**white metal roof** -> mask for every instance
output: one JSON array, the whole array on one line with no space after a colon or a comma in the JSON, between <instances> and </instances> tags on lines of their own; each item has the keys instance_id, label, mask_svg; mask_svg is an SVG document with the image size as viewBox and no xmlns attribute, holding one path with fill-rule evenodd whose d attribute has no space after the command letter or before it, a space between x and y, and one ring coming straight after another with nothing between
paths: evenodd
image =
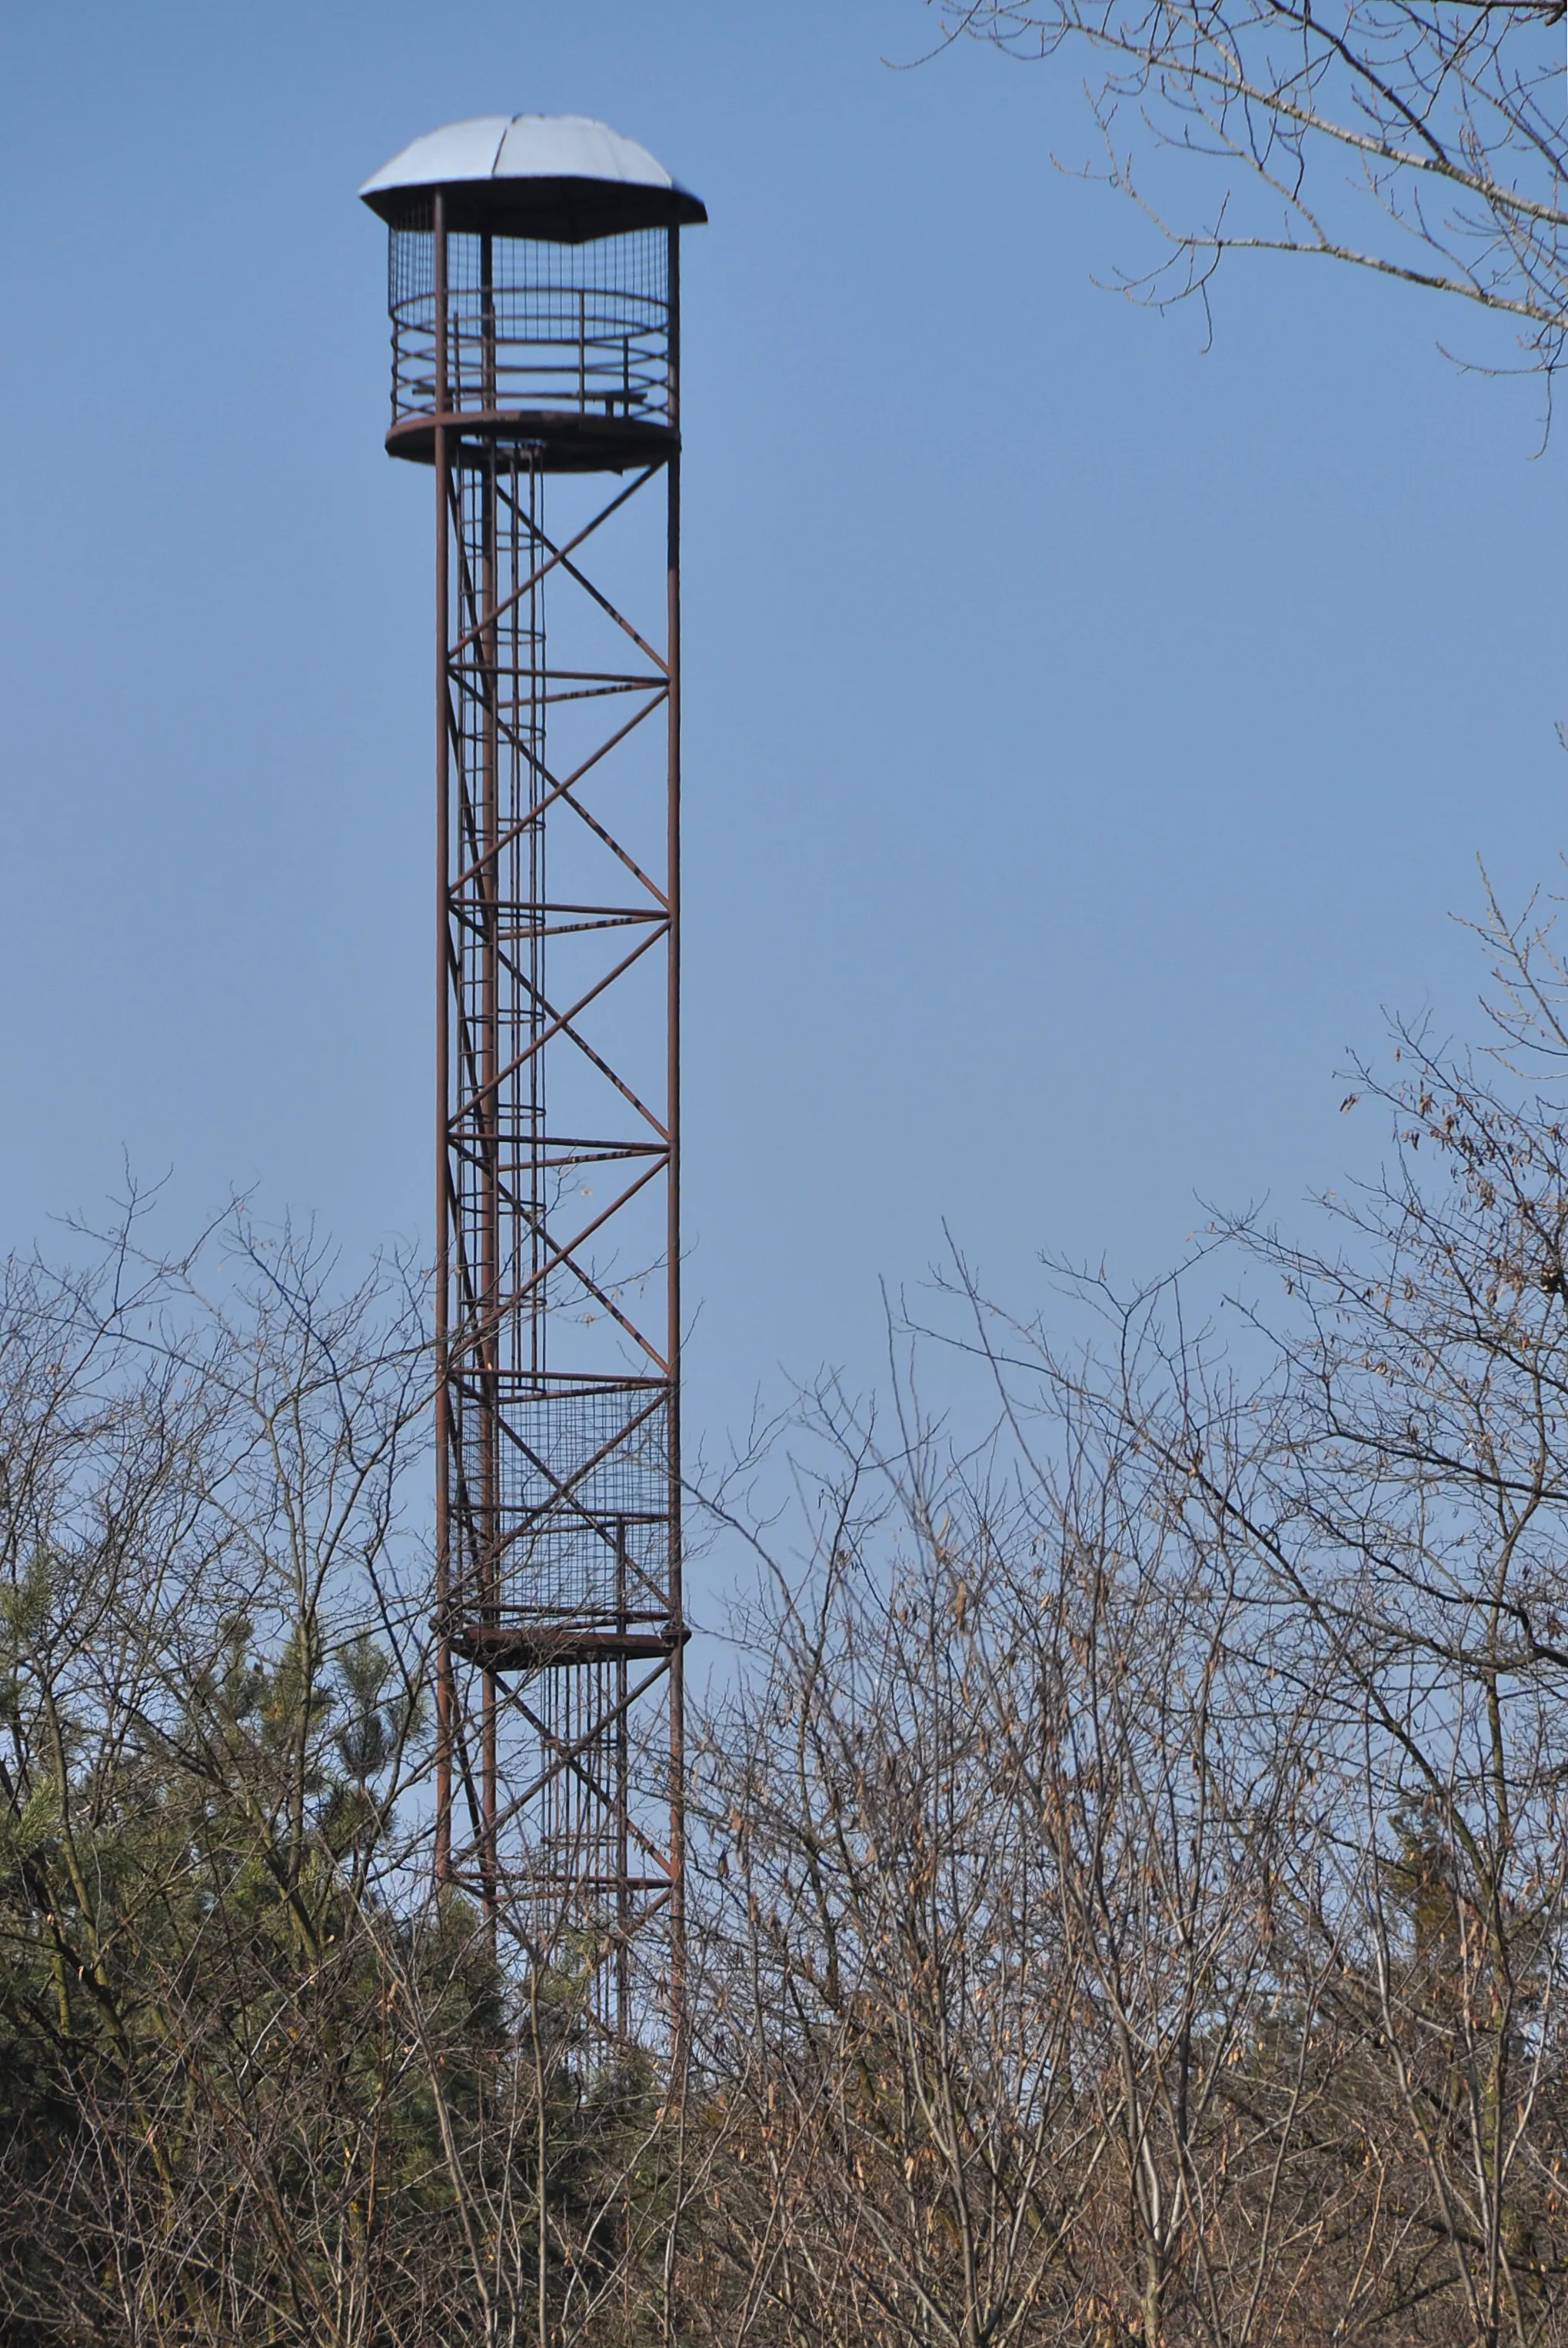
<instances>
[{"instance_id":1,"label":"white metal roof","mask_svg":"<svg viewBox=\"0 0 1568 2348\"><path fill-rule=\"evenodd\" d=\"M567 189L593 192L592 217L612 219L624 211L628 221L660 219L676 222L707 218L699 201L678 185L645 148L599 121L575 115L520 114L512 117L484 116L449 124L417 139L362 183L360 197L384 216L391 208L387 200L401 191L438 187L466 190L469 203L526 216L535 197L546 208Z\"/></svg>"}]
</instances>

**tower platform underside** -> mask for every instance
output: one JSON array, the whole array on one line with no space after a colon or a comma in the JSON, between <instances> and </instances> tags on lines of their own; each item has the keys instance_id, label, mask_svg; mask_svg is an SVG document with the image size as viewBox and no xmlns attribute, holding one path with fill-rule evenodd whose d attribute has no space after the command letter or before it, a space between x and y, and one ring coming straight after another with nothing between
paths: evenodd
<instances>
[{"instance_id":1,"label":"tower platform underside","mask_svg":"<svg viewBox=\"0 0 1568 2348\"><path fill-rule=\"evenodd\" d=\"M406 416L393 424L385 437L389 455L429 466L435 462L438 421L447 427L453 463L480 462L486 448L498 447L531 450L536 469L543 473L619 474L665 464L678 447L677 432L665 423L620 415L537 410L462 408L438 418L427 413Z\"/></svg>"}]
</instances>

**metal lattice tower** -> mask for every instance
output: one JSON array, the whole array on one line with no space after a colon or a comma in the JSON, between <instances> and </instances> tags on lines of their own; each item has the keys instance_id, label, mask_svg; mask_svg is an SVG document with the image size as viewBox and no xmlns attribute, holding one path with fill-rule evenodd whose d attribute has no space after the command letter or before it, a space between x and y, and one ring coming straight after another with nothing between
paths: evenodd
<instances>
[{"instance_id":1,"label":"metal lattice tower","mask_svg":"<svg viewBox=\"0 0 1568 2348\"><path fill-rule=\"evenodd\" d=\"M438 1874L480 1900L503 1957L573 1975L612 2036L678 2007L684 1866L679 1392L679 229L707 213L642 148L584 118L521 116L459 122L415 141L360 191L389 227L393 375L389 453L433 467L436 500L438 922Z\"/></svg>"}]
</instances>

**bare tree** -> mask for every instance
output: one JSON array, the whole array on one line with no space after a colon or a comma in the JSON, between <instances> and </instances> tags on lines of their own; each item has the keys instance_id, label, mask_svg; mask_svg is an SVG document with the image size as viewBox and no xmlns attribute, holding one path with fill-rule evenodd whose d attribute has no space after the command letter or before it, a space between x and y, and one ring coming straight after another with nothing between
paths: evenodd
<instances>
[{"instance_id":1,"label":"bare tree","mask_svg":"<svg viewBox=\"0 0 1568 2348\"><path fill-rule=\"evenodd\" d=\"M707 1722L696 1810L704 1828L694 2131L707 2141L707 2201L687 2217L687 2318L697 2332L757 2342L1225 2343L1330 2340L1531 2348L1568 2333L1563 2136L1568 2118L1568 1818L1563 1725L1568 1675L1568 982L1544 930L1491 911L1498 1030L1493 1057L1455 1056L1407 1031L1387 1085L1363 1070L1349 1102L1380 1096L1396 1118L1387 1175L1328 1210L1333 1243L1312 1251L1249 1224L1216 1231L1205 1279L1230 1251L1243 1325L1236 1347L1187 1317L1188 1276L1121 1299L1099 1280L1075 1283L1106 1316L1114 1342L1084 1356L988 1305L959 1266L964 1346L989 1373L1001 1410L985 1446L954 1457L902 1394L891 1442L826 1391L812 1416L829 1463L808 1494L810 1539L789 1573L769 1568L746 1673Z\"/></svg>"},{"instance_id":2,"label":"bare tree","mask_svg":"<svg viewBox=\"0 0 1568 2348\"><path fill-rule=\"evenodd\" d=\"M429 1362L418 1283L395 1263L343 1291L323 1250L235 1218L181 1262L142 1256L134 1214L81 1276L14 1262L0 1283L0 2127L9 2190L0 2207L0 2316L7 2339L190 2347L261 2339L416 2348L454 2337L550 2347L660 2328L672 2209L671 2116L638 2050L608 2060L586 2034L587 1975L506 1976L468 1903L431 1892L424 1545L403 1522L405 1468L423 1462Z\"/></svg>"},{"instance_id":3,"label":"bare tree","mask_svg":"<svg viewBox=\"0 0 1568 2348\"><path fill-rule=\"evenodd\" d=\"M1346 2110L1344 2051L1324 2009L1337 1948L1296 1927L1290 1895L1329 1870L1328 1806L1305 1788L1317 1723L1296 1686L1260 1703L1262 1622L1252 1587L1172 1499L1162 1462L1140 1440L1062 1439L1049 1466L1025 1443L982 1476L904 1434L892 1457L831 1405L822 1427L843 1464L827 1486L817 1560L802 1582L780 1583L752 1632L764 1666L709 1721L699 1787L710 1869L698 1910L710 1962L697 2029L707 2116L719 2131L698 2238L714 2330L766 2339L942 2343L1257 2341L1305 2334L1358 2269L1367 2323L1398 2339L1405 2228L1377 2207L1361 2122Z\"/></svg>"},{"instance_id":4,"label":"bare tree","mask_svg":"<svg viewBox=\"0 0 1568 2348\"><path fill-rule=\"evenodd\" d=\"M1561 2134L1568 2108L1568 1833L1562 1804L1568 1542L1568 1122L1562 1102L1564 973L1543 927L1506 922L1493 906L1485 927L1496 970L1491 1055L1451 1054L1421 1031L1400 1031L1387 1082L1363 1068L1345 1105L1378 1098L1394 1113L1394 1159L1382 1180L1328 1207L1337 1245L1312 1250L1246 1224L1226 1231L1253 1282L1246 1314L1260 1380L1244 1395L1211 1346L1188 1335L1176 1285L1120 1300L1089 1282L1118 1335L1108 1372L1055 1358L1040 1330L1006 1324L959 1278L976 1349L990 1363L1015 1421L1046 1407L1090 1430L1101 1458L1135 1447L1169 1510L1238 1592L1241 1643L1258 1678L1257 1726L1288 1735L1300 1766L1259 1869L1274 1948L1293 1951L1296 1975L1268 2046L1298 2044L1348 2124L1323 2178L1342 2174L1348 2149L1379 2179L1377 2219L1339 2320L1365 2324L1367 2284L1384 2277L1376 2337L1397 2318L1425 2335L1488 2344L1558 2336L1568 2267L1561 2200ZM1256 1733L1233 1711L1223 1727L1233 1755Z\"/></svg>"},{"instance_id":5,"label":"bare tree","mask_svg":"<svg viewBox=\"0 0 1568 2348\"><path fill-rule=\"evenodd\" d=\"M1081 69L1104 149L1100 171L1154 222L1169 249L1165 263L1127 286L1161 302L1203 289L1222 254L1239 250L1315 254L1460 297L1514 323L1526 366L1553 373L1562 357L1568 311L1568 134L1563 0L1339 0L1326 11L1313 0L934 0L944 41L975 36L1016 58L1044 62L1071 54Z\"/></svg>"}]
</instances>

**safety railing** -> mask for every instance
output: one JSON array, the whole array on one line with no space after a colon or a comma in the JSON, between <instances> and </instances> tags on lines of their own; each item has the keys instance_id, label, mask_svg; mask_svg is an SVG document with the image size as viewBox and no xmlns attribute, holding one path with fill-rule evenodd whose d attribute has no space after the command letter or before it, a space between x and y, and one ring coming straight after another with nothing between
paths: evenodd
<instances>
[{"instance_id":1,"label":"safety railing","mask_svg":"<svg viewBox=\"0 0 1568 2348\"><path fill-rule=\"evenodd\" d=\"M663 232L644 232L577 246L557 246L521 240L454 235L448 238L445 334L448 411L553 414L664 423L669 420L669 321ZM436 413L438 337L432 232L421 225L393 231L389 304L393 331L393 422Z\"/></svg>"}]
</instances>

